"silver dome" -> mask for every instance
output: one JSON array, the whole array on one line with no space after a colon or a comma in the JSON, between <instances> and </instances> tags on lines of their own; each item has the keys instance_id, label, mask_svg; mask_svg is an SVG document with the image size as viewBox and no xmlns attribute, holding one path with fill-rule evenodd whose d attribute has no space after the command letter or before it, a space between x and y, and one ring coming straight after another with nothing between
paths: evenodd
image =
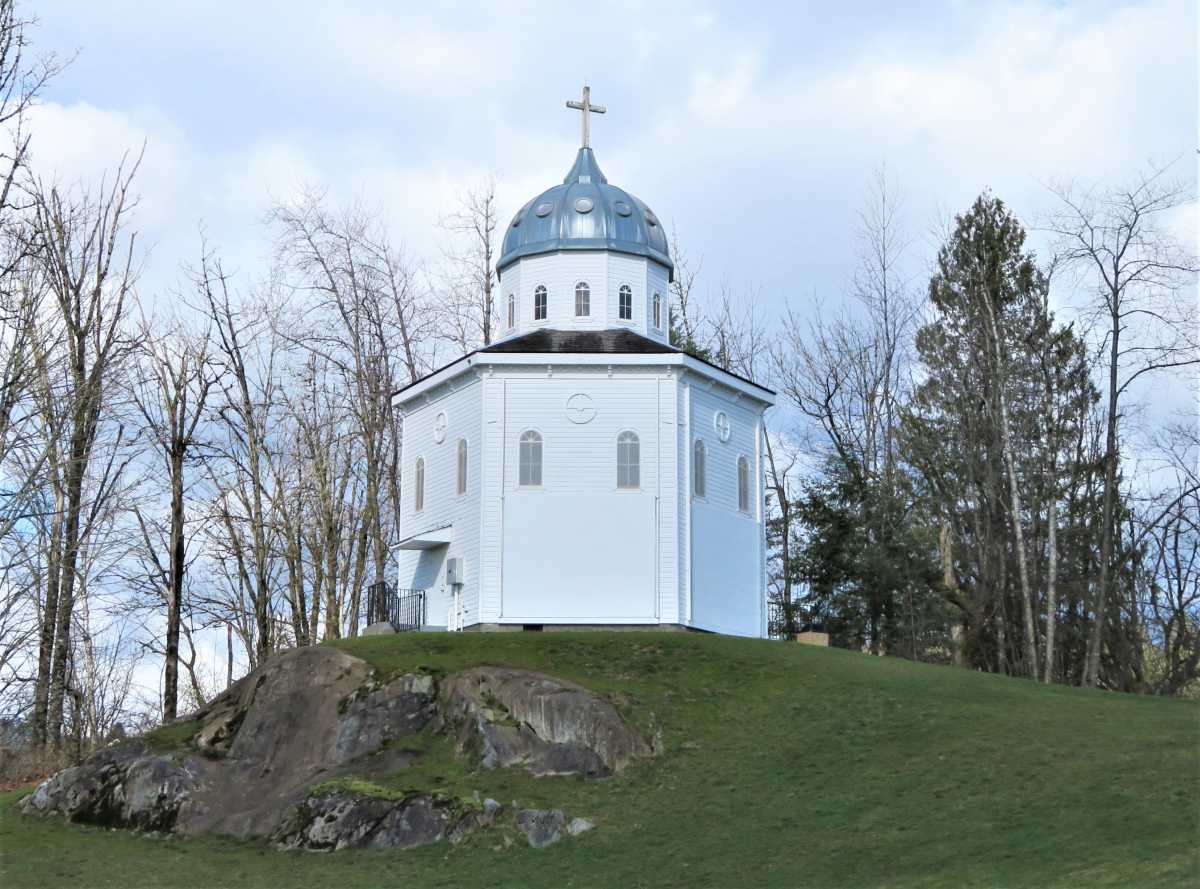
<instances>
[{"instance_id":1,"label":"silver dome","mask_svg":"<svg viewBox=\"0 0 1200 889\"><path fill-rule=\"evenodd\" d=\"M522 257L564 250L607 250L650 258L665 267L673 280L673 264L670 258L667 237L661 222L643 202L621 189L610 185L599 168L591 148L580 148L574 164L564 181L535 197L517 212L507 229L497 267L498 273Z\"/></svg>"}]
</instances>

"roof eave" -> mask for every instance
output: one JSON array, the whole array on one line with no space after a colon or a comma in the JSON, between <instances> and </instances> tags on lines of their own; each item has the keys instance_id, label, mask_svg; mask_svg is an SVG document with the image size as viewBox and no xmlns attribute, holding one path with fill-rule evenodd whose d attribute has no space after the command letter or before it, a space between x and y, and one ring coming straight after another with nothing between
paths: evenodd
<instances>
[{"instance_id":1,"label":"roof eave","mask_svg":"<svg viewBox=\"0 0 1200 889\"><path fill-rule=\"evenodd\" d=\"M649 259L656 262L667 270L669 283L674 281L674 265L669 256L648 246L631 242L602 238L588 239L556 240L524 245L501 257L496 266L497 281L501 279L504 271L521 259L536 256L547 255L565 251L591 251L619 253Z\"/></svg>"},{"instance_id":2,"label":"roof eave","mask_svg":"<svg viewBox=\"0 0 1200 889\"><path fill-rule=\"evenodd\" d=\"M671 366L682 367L693 373L711 378L768 406L774 405L776 393L771 389L743 378L682 352L668 353L575 353L558 352L492 353L476 351L397 391L393 396L393 404L402 404L424 395L432 389L477 367L490 365L497 366L544 365L573 366L597 365L652 366Z\"/></svg>"}]
</instances>

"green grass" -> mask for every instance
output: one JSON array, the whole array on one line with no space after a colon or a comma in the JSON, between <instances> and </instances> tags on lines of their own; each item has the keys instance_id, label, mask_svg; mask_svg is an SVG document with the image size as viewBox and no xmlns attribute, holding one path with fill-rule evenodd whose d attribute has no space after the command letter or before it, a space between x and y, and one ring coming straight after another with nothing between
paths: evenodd
<instances>
[{"instance_id":1,"label":"green grass","mask_svg":"<svg viewBox=\"0 0 1200 889\"><path fill-rule=\"evenodd\" d=\"M0 887L338 887L800 887L1178 887L1199 882L1200 711L1195 703L1037 686L1024 681L794 645L686 634L577 633L573 634L409 634L337 643L388 674L420 668L443 674L477 663L528 667L569 678L610 696L639 726L661 729L666 752L655 762L609 780L534 779L518 771L470 772L452 757L444 739L414 738L427 755L412 771L365 788L388 795L425 788L468 799L473 793L535 805L552 804L597 821L598 829L541 851L503 842L506 830L481 833L462 847L439 846L410 852L279 853L259 845L155 838L21 818L13 809L19 794L0 795Z\"/></svg>"}]
</instances>

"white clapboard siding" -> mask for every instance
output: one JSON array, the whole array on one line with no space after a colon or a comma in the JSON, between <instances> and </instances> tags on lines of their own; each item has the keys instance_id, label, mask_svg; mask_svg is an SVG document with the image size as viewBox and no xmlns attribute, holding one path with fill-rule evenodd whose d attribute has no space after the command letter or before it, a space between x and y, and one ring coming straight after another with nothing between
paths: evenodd
<instances>
[{"instance_id":1,"label":"white clapboard siding","mask_svg":"<svg viewBox=\"0 0 1200 889\"><path fill-rule=\"evenodd\" d=\"M497 341L544 328L566 330L628 329L662 342L667 342L668 277L666 269L657 263L641 257L602 251L563 251L556 253L523 258L506 269L499 284L497 307ZM590 313L584 317L575 316L575 287L580 282L588 283L590 293ZM619 291L622 284L631 287L633 318L626 321L619 318ZM539 285L547 288L547 317L543 320L534 320L534 292ZM650 297L656 292L660 293L663 303L661 328L653 328ZM507 301L510 294L516 298L517 314L516 324L510 329L507 323Z\"/></svg>"},{"instance_id":2,"label":"white clapboard siding","mask_svg":"<svg viewBox=\"0 0 1200 889\"><path fill-rule=\"evenodd\" d=\"M480 528L480 480L482 438L481 401L482 385L472 372L453 379L454 390L445 387L414 404L405 405L402 438L402 498L400 539L448 525L454 529L450 547L418 552L400 551L398 555L398 586L431 590L429 621L440 626L446 621L436 592L444 585L444 557L463 557L466 569L463 593L466 607L477 611ZM465 495L457 495L457 446L460 439L467 441L467 486ZM419 512L414 509L414 469L419 456L425 459L424 507ZM447 425L444 441L437 443L434 438L434 423L440 413L446 413Z\"/></svg>"},{"instance_id":3,"label":"white clapboard siding","mask_svg":"<svg viewBox=\"0 0 1200 889\"><path fill-rule=\"evenodd\" d=\"M738 393L705 367L629 364L621 354L590 365L483 363L463 370L437 389L399 399L404 415L402 537L448 525L454 527L449 547L399 555L400 585L431 589L431 621L439 624L446 556L461 556L465 563L463 625L507 623L665 623L745 635L761 635L765 613L761 429L763 401ZM636 493L617 489L617 437L627 429L639 435L640 483ZM533 490L519 486L519 438L529 428L542 434L542 487ZM693 496L693 446L698 437L706 443L707 493L701 500ZM425 508L414 512L412 478L417 457L426 459ZM750 467L749 511L738 511L737 462L744 455ZM458 438L468 441L468 492L455 494ZM588 397L596 413L587 423L572 422L567 401L576 394ZM730 437L722 443L714 418L719 410L729 416ZM448 419L444 442L434 441L434 423L443 411ZM539 539L554 545L553 558L535 559Z\"/></svg>"},{"instance_id":4,"label":"white clapboard siding","mask_svg":"<svg viewBox=\"0 0 1200 889\"><path fill-rule=\"evenodd\" d=\"M757 541L765 533L761 507L761 459L758 444L762 404L737 395L731 390L694 372L687 374L688 439L685 446L681 435L681 457L690 463L687 471L689 512L686 544L688 551L681 557L681 573L687 575L689 624L698 628L741 635L760 635L761 617L763 548ZM706 451L706 495L702 498L695 497L692 478L693 445L698 438L704 440ZM737 462L743 455L749 463L749 513L738 511ZM722 443L714 420L720 410L728 416L731 425L729 439Z\"/></svg>"}]
</instances>

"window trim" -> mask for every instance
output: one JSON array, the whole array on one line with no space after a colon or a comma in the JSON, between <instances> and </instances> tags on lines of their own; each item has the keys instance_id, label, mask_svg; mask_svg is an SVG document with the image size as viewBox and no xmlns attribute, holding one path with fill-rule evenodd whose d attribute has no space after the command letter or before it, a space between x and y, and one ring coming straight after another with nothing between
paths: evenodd
<instances>
[{"instance_id":1,"label":"window trim","mask_svg":"<svg viewBox=\"0 0 1200 889\"><path fill-rule=\"evenodd\" d=\"M461 437L456 444L456 496L465 496L468 488L468 470L469 448L466 437Z\"/></svg>"},{"instance_id":2,"label":"window trim","mask_svg":"<svg viewBox=\"0 0 1200 889\"><path fill-rule=\"evenodd\" d=\"M618 292L618 320L621 321L633 322L633 294L632 287L626 283L620 285ZM624 315L626 302L625 301L628 297L628 316Z\"/></svg>"},{"instance_id":3,"label":"window trim","mask_svg":"<svg viewBox=\"0 0 1200 889\"><path fill-rule=\"evenodd\" d=\"M544 453L545 437L538 428L528 427L521 431L518 437L517 460L517 488L525 490L537 490L542 488L544 483ZM522 451L526 436L531 434L536 436L537 452L537 473L538 479L536 483L522 483L522 476L523 456Z\"/></svg>"},{"instance_id":4,"label":"window trim","mask_svg":"<svg viewBox=\"0 0 1200 889\"><path fill-rule=\"evenodd\" d=\"M534 322L548 320L548 290L545 285L539 284L534 288L533 317ZM540 297L541 310L542 314L539 316L539 299Z\"/></svg>"},{"instance_id":5,"label":"window trim","mask_svg":"<svg viewBox=\"0 0 1200 889\"><path fill-rule=\"evenodd\" d=\"M423 512L425 504L426 462L423 455L418 455L414 462L413 513L418 513Z\"/></svg>"},{"instance_id":6,"label":"window trim","mask_svg":"<svg viewBox=\"0 0 1200 889\"><path fill-rule=\"evenodd\" d=\"M707 447L703 438L697 437L694 441L692 448L692 496L697 499L707 499Z\"/></svg>"},{"instance_id":7,"label":"window trim","mask_svg":"<svg viewBox=\"0 0 1200 889\"><path fill-rule=\"evenodd\" d=\"M641 466L640 434L635 429L623 429L616 435L617 468L616 491L640 491L642 487L640 470ZM632 436L632 443L634 451L634 459L631 463L635 484L622 484L622 446L629 443L621 441L627 436Z\"/></svg>"},{"instance_id":8,"label":"window trim","mask_svg":"<svg viewBox=\"0 0 1200 889\"><path fill-rule=\"evenodd\" d=\"M575 296L575 307L574 318L587 318L591 316L590 307L590 285L585 281L580 281L576 283L574 290ZM581 304L581 298L584 311L580 312Z\"/></svg>"},{"instance_id":9,"label":"window trim","mask_svg":"<svg viewBox=\"0 0 1200 889\"><path fill-rule=\"evenodd\" d=\"M746 454L740 454L736 460L738 511L743 514L748 515L752 514L750 490L750 462Z\"/></svg>"}]
</instances>

